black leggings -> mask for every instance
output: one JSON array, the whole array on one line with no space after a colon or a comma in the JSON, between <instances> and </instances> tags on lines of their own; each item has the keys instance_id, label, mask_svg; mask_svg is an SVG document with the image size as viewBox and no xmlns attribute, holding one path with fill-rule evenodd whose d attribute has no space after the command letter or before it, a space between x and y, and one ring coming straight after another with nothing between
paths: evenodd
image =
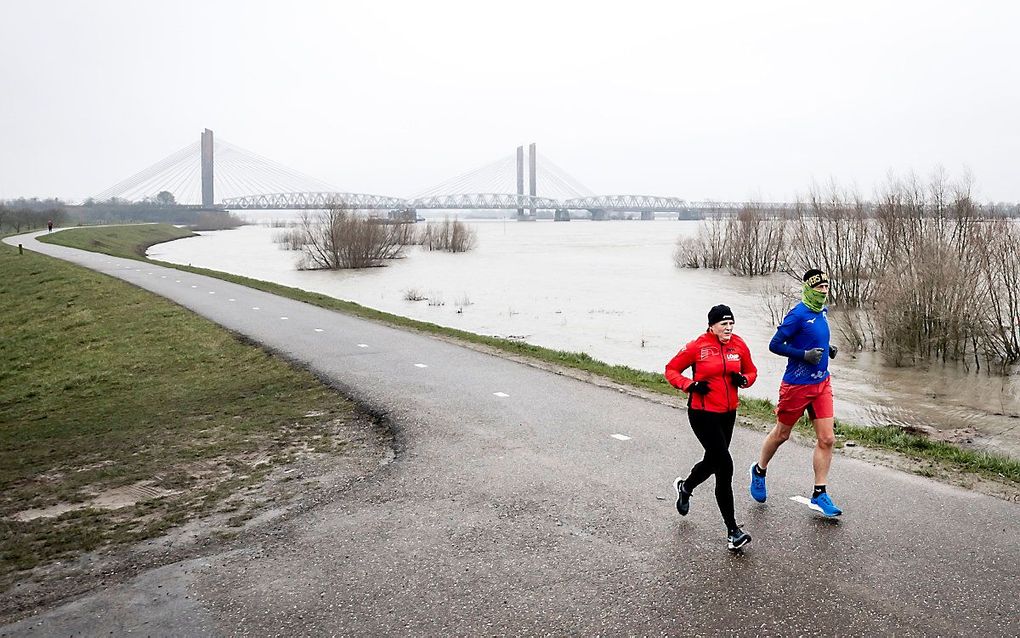
<instances>
[{"instance_id":1,"label":"black leggings","mask_svg":"<svg viewBox=\"0 0 1020 638\"><path fill-rule=\"evenodd\" d=\"M715 493L718 506L729 531L737 527L734 516L734 502L732 488L733 462L728 450L735 422L736 411L717 413L688 408L688 416L692 429L705 450L704 458L693 467L688 477L684 482L685 491L690 493L714 473L716 477Z\"/></svg>"}]
</instances>

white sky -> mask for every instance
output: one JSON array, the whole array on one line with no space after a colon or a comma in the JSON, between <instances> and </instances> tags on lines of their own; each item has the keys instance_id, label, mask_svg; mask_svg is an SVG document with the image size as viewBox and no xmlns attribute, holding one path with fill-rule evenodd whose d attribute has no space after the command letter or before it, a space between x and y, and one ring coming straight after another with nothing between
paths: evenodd
<instances>
[{"instance_id":1,"label":"white sky","mask_svg":"<svg viewBox=\"0 0 1020 638\"><path fill-rule=\"evenodd\" d=\"M1017 49L1020 3L1012 2L580 2L425 2L99 1L0 0L0 197L49 196L77 199L93 195L198 139L205 126L226 140L347 191L406 196L506 155L528 142L597 193L674 195L692 200L787 199L831 177L869 193L891 171L927 174L940 164L955 176L972 171L982 200L1020 201L1020 54Z\"/></svg>"}]
</instances>

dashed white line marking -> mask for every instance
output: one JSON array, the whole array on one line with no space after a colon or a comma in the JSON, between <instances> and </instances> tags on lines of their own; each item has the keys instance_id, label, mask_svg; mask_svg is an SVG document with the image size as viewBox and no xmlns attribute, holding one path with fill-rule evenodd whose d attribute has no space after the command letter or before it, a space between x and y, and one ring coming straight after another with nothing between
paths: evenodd
<instances>
[{"instance_id":1,"label":"dashed white line marking","mask_svg":"<svg viewBox=\"0 0 1020 638\"><path fill-rule=\"evenodd\" d=\"M621 434L616 433L611 435L611 437L618 440L623 441L631 440L632 437L631 437Z\"/></svg>"},{"instance_id":2,"label":"dashed white line marking","mask_svg":"<svg viewBox=\"0 0 1020 638\"><path fill-rule=\"evenodd\" d=\"M284 316L281 316L280 319L283 320L288 320L288 317Z\"/></svg>"},{"instance_id":3,"label":"dashed white line marking","mask_svg":"<svg viewBox=\"0 0 1020 638\"><path fill-rule=\"evenodd\" d=\"M196 288L199 286L195 285L192 285L191 288Z\"/></svg>"},{"instance_id":4,"label":"dashed white line marking","mask_svg":"<svg viewBox=\"0 0 1020 638\"><path fill-rule=\"evenodd\" d=\"M320 333L324 331L323 329L315 328L314 331Z\"/></svg>"},{"instance_id":5,"label":"dashed white line marking","mask_svg":"<svg viewBox=\"0 0 1020 638\"><path fill-rule=\"evenodd\" d=\"M498 397L503 398L509 397L510 395L506 393L502 392L494 392L493 394Z\"/></svg>"},{"instance_id":6,"label":"dashed white line marking","mask_svg":"<svg viewBox=\"0 0 1020 638\"><path fill-rule=\"evenodd\" d=\"M181 280L175 280L175 283L181 283Z\"/></svg>"},{"instance_id":7,"label":"dashed white line marking","mask_svg":"<svg viewBox=\"0 0 1020 638\"><path fill-rule=\"evenodd\" d=\"M233 298L231 298L227 300L230 302L234 302L237 300Z\"/></svg>"},{"instance_id":8,"label":"dashed white line marking","mask_svg":"<svg viewBox=\"0 0 1020 638\"><path fill-rule=\"evenodd\" d=\"M258 307L252 307L252 310L257 311L261 309Z\"/></svg>"},{"instance_id":9,"label":"dashed white line marking","mask_svg":"<svg viewBox=\"0 0 1020 638\"><path fill-rule=\"evenodd\" d=\"M166 275L162 275L161 278L166 279L167 277Z\"/></svg>"},{"instance_id":10,"label":"dashed white line marking","mask_svg":"<svg viewBox=\"0 0 1020 638\"><path fill-rule=\"evenodd\" d=\"M357 343L357 347L362 348L367 348L369 347L368 344L363 344L359 343L358 345Z\"/></svg>"},{"instance_id":11,"label":"dashed white line marking","mask_svg":"<svg viewBox=\"0 0 1020 638\"><path fill-rule=\"evenodd\" d=\"M428 367L427 364L419 363L415 363L414 366L418 368L426 368Z\"/></svg>"},{"instance_id":12,"label":"dashed white line marking","mask_svg":"<svg viewBox=\"0 0 1020 638\"><path fill-rule=\"evenodd\" d=\"M216 294L215 291L209 291L209 294L212 295Z\"/></svg>"}]
</instances>

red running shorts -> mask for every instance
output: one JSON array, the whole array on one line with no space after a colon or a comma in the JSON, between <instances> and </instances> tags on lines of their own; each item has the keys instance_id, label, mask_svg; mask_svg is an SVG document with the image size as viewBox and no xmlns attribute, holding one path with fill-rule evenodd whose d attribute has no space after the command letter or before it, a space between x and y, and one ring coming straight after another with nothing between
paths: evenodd
<instances>
[{"instance_id":1,"label":"red running shorts","mask_svg":"<svg viewBox=\"0 0 1020 638\"><path fill-rule=\"evenodd\" d=\"M778 421L784 425L791 426L795 424L806 411L812 420L834 417L833 401L830 378L826 377L824 381L816 384L804 385L794 385L783 382L780 386L779 397L776 413Z\"/></svg>"}]
</instances>

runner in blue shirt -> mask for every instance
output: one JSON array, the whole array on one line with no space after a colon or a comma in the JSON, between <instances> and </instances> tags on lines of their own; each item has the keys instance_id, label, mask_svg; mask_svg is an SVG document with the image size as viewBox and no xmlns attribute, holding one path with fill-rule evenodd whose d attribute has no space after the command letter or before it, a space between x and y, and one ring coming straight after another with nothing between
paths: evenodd
<instances>
[{"instance_id":1,"label":"runner in blue shirt","mask_svg":"<svg viewBox=\"0 0 1020 638\"><path fill-rule=\"evenodd\" d=\"M770 351L789 358L780 389L776 411L777 422L764 441L758 462L750 466L750 494L757 502L765 502L767 497L765 481L767 466L779 448L790 436L794 425L806 411L812 421L816 434L816 446L813 454L814 488L809 506L829 517L839 516L843 512L833 502L827 491L827 476L831 464L834 441L834 415L832 393L828 368L829 357L836 357L837 347L830 344L830 334L825 303L829 289L828 275L821 270L811 269L804 274L802 301L787 314L768 346Z\"/></svg>"}]
</instances>

